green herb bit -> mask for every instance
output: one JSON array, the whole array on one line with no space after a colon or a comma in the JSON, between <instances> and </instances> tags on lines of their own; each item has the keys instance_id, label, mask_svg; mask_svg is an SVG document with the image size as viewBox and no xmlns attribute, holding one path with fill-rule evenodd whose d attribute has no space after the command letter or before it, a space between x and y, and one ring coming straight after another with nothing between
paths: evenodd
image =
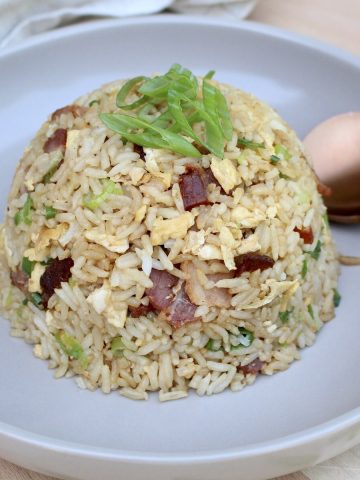
<instances>
[{"instance_id":1,"label":"green herb bit","mask_svg":"<svg viewBox=\"0 0 360 480\"><path fill-rule=\"evenodd\" d=\"M326 212L323 216L323 221L326 228L329 229L330 227L328 214Z\"/></svg>"},{"instance_id":2,"label":"green herb bit","mask_svg":"<svg viewBox=\"0 0 360 480\"><path fill-rule=\"evenodd\" d=\"M339 306L341 302L341 296L337 289L333 289L333 301L334 305L336 308L339 307Z\"/></svg>"},{"instance_id":3,"label":"green herb bit","mask_svg":"<svg viewBox=\"0 0 360 480\"><path fill-rule=\"evenodd\" d=\"M82 368L86 369L88 365L88 359L84 352L83 348L79 342L74 338L61 330L54 335L56 340L61 348L66 354L71 359L75 359L79 361Z\"/></svg>"},{"instance_id":4,"label":"green herb bit","mask_svg":"<svg viewBox=\"0 0 360 480\"><path fill-rule=\"evenodd\" d=\"M59 165L60 162L56 162L55 164L51 166L47 173L46 173L42 179L42 183L46 184L49 183L52 177L58 169Z\"/></svg>"},{"instance_id":5,"label":"green herb bit","mask_svg":"<svg viewBox=\"0 0 360 480\"><path fill-rule=\"evenodd\" d=\"M308 271L308 264L306 259L304 259L303 262L301 272L301 277L304 279Z\"/></svg>"},{"instance_id":6,"label":"green herb bit","mask_svg":"<svg viewBox=\"0 0 360 480\"><path fill-rule=\"evenodd\" d=\"M281 158L279 156L275 155L271 155L270 160L270 162L273 164L277 164L280 160L281 162Z\"/></svg>"},{"instance_id":7,"label":"green herb bit","mask_svg":"<svg viewBox=\"0 0 360 480\"><path fill-rule=\"evenodd\" d=\"M221 350L221 343L219 340L209 339L209 340L205 346L206 349L213 352L216 352Z\"/></svg>"},{"instance_id":8,"label":"green herb bit","mask_svg":"<svg viewBox=\"0 0 360 480\"><path fill-rule=\"evenodd\" d=\"M111 350L114 356L122 356L123 352L125 349L126 348L123 342L121 337L116 337L112 339L111 344Z\"/></svg>"},{"instance_id":9,"label":"green herb bit","mask_svg":"<svg viewBox=\"0 0 360 480\"><path fill-rule=\"evenodd\" d=\"M69 286L72 288L74 288L77 284L77 282L72 276L68 281Z\"/></svg>"},{"instance_id":10,"label":"green herb bit","mask_svg":"<svg viewBox=\"0 0 360 480\"><path fill-rule=\"evenodd\" d=\"M41 294L37 292L33 292L35 293L31 293L30 297L30 301L37 307L40 309L43 309L43 300Z\"/></svg>"},{"instance_id":11,"label":"green herb bit","mask_svg":"<svg viewBox=\"0 0 360 480\"><path fill-rule=\"evenodd\" d=\"M310 315L312 319L314 319L314 315L313 308L311 304L310 303L307 307L307 310Z\"/></svg>"},{"instance_id":12,"label":"green herb bit","mask_svg":"<svg viewBox=\"0 0 360 480\"><path fill-rule=\"evenodd\" d=\"M96 99L95 99L91 101L90 100L89 107L91 107L97 104L100 104L100 101Z\"/></svg>"},{"instance_id":13,"label":"green herb bit","mask_svg":"<svg viewBox=\"0 0 360 480\"><path fill-rule=\"evenodd\" d=\"M279 172L279 177L286 180L292 181L293 179L287 175L280 171Z\"/></svg>"},{"instance_id":14,"label":"green herb bit","mask_svg":"<svg viewBox=\"0 0 360 480\"><path fill-rule=\"evenodd\" d=\"M27 299L29 298L25 298L22 302L22 305L26 306L27 305L29 300Z\"/></svg>"},{"instance_id":15,"label":"green herb bit","mask_svg":"<svg viewBox=\"0 0 360 480\"><path fill-rule=\"evenodd\" d=\"M32 199L30 195L28 195L26 201L24 205L16 214L14 218L15 225L17 226L23 223L27 225L31 225L32 223L32 213L31 213L34 208L33 200Z\"/></svg>"},{"instance_id":16,"label":"green herb bit","mask_svg":"<svg viewBox=\"0 0 360 480\"><path fill-rule=\"evenodd\" d=\"M13 300L13 294L11 289L9 289L9 291L5 299L4 304L5 308L10 308L12 304Z\"/></svg>"},{"instance_id":17,"label":"green herb bit","mask_svg":"<svg viewBox=\"0 0 360 480\"><path fill-rule=\"evenodd\" d=\"M22 270L30 277L35 266L35 263L37 262L31 261L26 257L23 257L22 262Z\"/></svg>"},{"instance_id":18,"label":"green herb bit","mask_svg":"<svg viewBox=\"0 0 360 480\"><path fill-rule=\"evenodd\" d=\"M244 347L249 347L252 343L254 339L254 336L252 332L243 327L239 327L239 335L235 338L237 338L238 345L234 346L232 346L232 350Z\"/></svg>"},{"instance_id":19,"label":"green herb bit","mask_svg":"<svg viewBox=\"0 0 360 480\"><path fill-rule=\"evenodd\" d=\"M208 79L208 80L212 79L216 72L214 71L216 70L210 70L204 77L204 79Z\"/></svg>"},{"instance_id":20,"label":"green herb bit","mask_svg":"<svg viewBox=\"0 0 360 480\"><path fill-rule=\"evenodd\" d=\"M243 147L254 150L261 149L265 148L265 147L264 143L259 143L249 140L245 138L240 138L242 139L238 139L237 144L238 147Z\"/></svg>"},{"instance_id":21,"label":"green herb bit","mask_svg":"<svg viewBox=\"0 0 360 480\"><path fill-rule=\"evenodd\" d=\"M294 309L293 307L292 309L280 312L279 313L279 318L282 324L284 324L288 323L289 319L289 317L293 311Z\"/></svg>"},{"instance_id":22,"label":"green herb bit","mask_svg":"<svg viewBox=\"0 0 360 480\"><path fill-rule=\"evenodd\" d=\"M280 144L276 144L278 145L275 145L275 155L287 161L291 159L292 155L289 152L284 145Z\"/></svg>"},{"instance_id":23,"label":"green herb bit","mask_svg":"<svg viewBox=\"0 0 360 480\"><path fill-rule=\"evenodd\" d=\"M91 193L84 195L83 200L83 206L93 211L100 207L101 204L106 201L109 196L113 194L116 195L122 195L123 191L121 187L119 187L116 183L109 179L102 180L103 187L103 191L98 195Z\"/></svg>"},{"instance_id":24,"label":"green herb bit","mask_svg":"<svg viewBox=\"0 0 360 480\"><path fill-rule=\"evenodd\" d=\"M45 206L45 218L48 219L52 219L56 216L57 212L52 206Z\"/></svg>"},{"instance_id":25,"label":"green herb bit","mask_svg":"<svg viewBox=\"0 0 360 480\"><path fill-rule=\"evenodd\" d=\"M320 256L322 245L321 241L319 239L316 245L314 250L310 252L307 252L313 259L318 260Z\"/></svg>"}]
</instances>

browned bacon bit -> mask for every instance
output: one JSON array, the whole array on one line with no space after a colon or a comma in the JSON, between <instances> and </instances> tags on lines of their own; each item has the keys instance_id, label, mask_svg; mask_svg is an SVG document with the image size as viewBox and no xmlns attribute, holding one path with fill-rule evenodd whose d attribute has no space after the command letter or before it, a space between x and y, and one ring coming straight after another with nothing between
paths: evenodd
<instances>
[{"instance_id":1,"label":"browned bacon bit","mask_svg":"<svg viewBox=\"0 0 360 480\"><path fill-rule=\"evenodd\" d=\"M145 315L145 316L149 313L155 310L154 309L150 304L148 305L140 305L136 307L132 306L129 306L129 310L132 317L137 318L138 318Z\"/></svg>"},{"instance_id":2,"label":"browned bacon bit","mask_svg":"<svg viewBox=\"0 0 360 480\"><path fill-rule=\"evenodd\" d=\"M163 310L167 308L171 303L173 299L174 295L172 290L174 286L178 283L178 278L165 271L158 270L152 269L150 277L153 283L153 287L146 289L146 293L149 297L149 301L153 308L157 310Z\"/></svg>"},{"instance_id":3,"label":"browned bacon bit","mask_svg":"<svg viewBox=\"0 0 360 480\"><path fill-rule=\"evenodd\" d=\"M188 211L197 206L202 205L208 205L209 203L207 196L207 186L202 169L191 165L187 165L185 174L180 175L179 181L179 185L182 198L183 199L184 209Z\"/></svg>"},{"instance_id":4,"label":"browned bacon bit","mask_svg":"<svg viewBox=\"0 0 360 480\"><path fill-rule=\"evenodd\" d=\"M314 237L313 232L311 227L303 228L294 227L294 231L298 233L301 238L303 239L305 245L306 244L312 244L314 239Z\"/></svg>"},{"instance_id":5,"label":"browned bacon bit","mask_svg":"<svg viewBox=\"0 0 360 480\"><path fill-rule=\"evenodd\" d=\"M62 129L58 129L48 138L43 147L43 152L48 153L52 152L56 150L65 150L66 143L67 137L67 131L68 130L60 128Z\"/></svg>"},{"instance_id":6,"label":"browned bacon bit","mask_svg":"<svg viewBox=\"0 0 360 480\"><path fill-rule=\"evenodd\" d=\"M140 159L145 160L145 153L143 147L139 145L135 144L134 144L133 148L135 153L139 154L140 158Z\"/></svg>"},{"instance_id":7,"label":"browned bacon bit","mask_svg":"<svg viewBox=\"0 0 360 480\"><path fill-rule=\"evenodd\" d=\"M237 268L236 275L240 275L245 272L253 272L259 269L262 271L272 267L275 263L273 259L267 255L263 255L251 252L239 256L235 258L235 263Z\"/></svg>"},{"instance_id":8,"label":"browned bacon bit","mask_svg":"<svg viewBox=\"0 0 360 480\"><path fill-rule=\"evenodd\" d=\"M73 104L58 109L54 111L51 117L51 121L53 121L57 119L61 114L65 114L70 113L75 117L79 117L83 115L86 111L87 110L86 108L79 105L75 105Z\"/></svg>"},{"instance_id":9,"label":"browned bacon bit","mask_svg":"<svg viewBox=\"0 0 360 480\"><path fill-rule=\"evenodd\" d=\"M42 288L43 294L42 292L43 304L46 309L50 297L54 294L55 289L60 287L62 282L68 282L71 276L71 271L70 271L74 264L74 262L71 257L69 257L62 260L55 258L47 267L40 279L40 284Z\"/></svg>"},{"instance_id":10,"label":"browned bacon bit","mask_svg":"<svg viewBox=\"0 0 360 480\"><path fill-rule=\"evenodd\" d=\"M238 371L242 371L245 375L249 374L256 375L260 372L264 365L264 364L260 359L256 358L255 360L248 364L244 366L238 366Z\"/></svg>"},{"instance_id":11,"label":"browned bacon bit","mask_svg":"<svg viewBox=\"0 0 360 480\"><path fill-rule=\"evenodd\" d=\"M197 306L192 303L189 298L185 291L184 283L180 289L177 293L174 299L164 313L166 314L167 321L176 329L181 327L185 324L194 321L195 319L194 317Z\"/></svg>"},{"instance_id":12,"label":"browned bacon bit","mask_svg":"<svg viewBox=\"0 0 360 480\"><path fill-rule=\"evenodd\" d=\"M22 270L18 269L19 270L11 271L10 276L12 284L26 294L28 293L28 279L29 279L28 275L24 272Z\"/></svg>"}]
</instances>

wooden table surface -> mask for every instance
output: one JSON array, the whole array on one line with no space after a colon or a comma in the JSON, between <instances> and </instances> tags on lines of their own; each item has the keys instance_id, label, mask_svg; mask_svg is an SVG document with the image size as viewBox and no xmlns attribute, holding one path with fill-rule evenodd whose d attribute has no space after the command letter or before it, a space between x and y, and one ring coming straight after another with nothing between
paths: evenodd
<instances>
[{"instance_id":1,"label":"wooden table surface","mask_svg":"<svg viewBox=\"0 0 360 480\"><path fill-rule=\"evenodd\" d=\"M350 52L360 55L360 0L262 0L249 18L255 21L261 22L317 38L342 48ZM310 468L305 471L287 475L275 480L360 480L360 446L346 453L315 467ZM21 468L0 459L0 480L50 480L50 478Z\"/></svg>"}]
</instances>

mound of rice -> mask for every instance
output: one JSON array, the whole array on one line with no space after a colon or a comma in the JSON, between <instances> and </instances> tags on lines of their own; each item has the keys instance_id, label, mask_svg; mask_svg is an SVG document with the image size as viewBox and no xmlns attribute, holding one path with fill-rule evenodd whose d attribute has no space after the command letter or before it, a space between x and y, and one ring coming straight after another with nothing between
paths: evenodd
<instances>
[{"instance_id":1,"label":"mound of rice","mask_svg":"<svg viewBox=\"0 0 360 480\"><path fill-rule=\"evenodd\" d=\"M148 391L159 391L160 401L184 398L192 388L200 395L219 393L227 388L237 391L252 383L259 374L269 375L283 370L300 357L299 349L312 345L321 326L333 317L338 270L337 256L326 219L326 211L312 170L296 135L273 109L248 94L224 84L216 84L226 98L234 130L231 140L226 142L224 160L206 152L199 158L185 157L167 150L144 148L122 140L120 136L104 126L98 114L116 111L116 94L124 82L119 80L78 99L74 104L56 111L40 129L19 163L8 200L8 207L0 238L0 302L2 313L11 323L11 334L33 344L33 355L47 361L56 378L74 376L79 387L93 390L99 387L105 393L115 390L132 399L148 399ZM208 200L185 210L184 187L195 188L200 177Z\"/></svg>"}]
</instances>

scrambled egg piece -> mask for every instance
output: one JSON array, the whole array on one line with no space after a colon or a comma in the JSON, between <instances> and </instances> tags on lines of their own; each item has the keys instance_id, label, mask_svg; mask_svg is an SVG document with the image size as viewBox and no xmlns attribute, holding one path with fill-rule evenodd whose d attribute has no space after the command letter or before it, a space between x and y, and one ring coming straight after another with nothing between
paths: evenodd
<instances>
[{"instance_id":1,"label":"scrambled egg piece","mask_svg":"<svg viewBox=\"0 0 360 480\"><path fill-rule=\"evenodd\" d=\"M158 218L154 221L151 234L151 241L153 245L161 245L167 240L171 238L172 239L184 238L186 235L188 230L194 223L194 219L190 211L178 216L178 217L171 219L166 219Z\"/></svg>"},{"instance_id":2,"label":"scrambled egg piece","mask_svg":"<svg viewBox=\"0 0 360 480\"><path fill-rule=\"evenodd\" d=\"M261 245L258 240L258 238L254 233L247 238L246 239L242 239L240 245L237 249L237 254L239 255L244 254L250 252L255 252L261 250Z\"/></svg>"},{"instance_id":3,"label":"scrambled egg piece","mask_svg":"<svg viewBox=\"0 0 360 480\"><path fill-rule=\"evenodd\" d=\"M80 130L68 130L67 135L66 147L65 154L65 161L72 163L76 160L80 137Z\"/></svg>"},{"instance_id":4,"label":"scrambled egg piece","mask_svg":"<svg viewBox=\"0 0 360 480\"><path fill-rule=\"evenodd\" d=\"M143 205L136 211L135 216L135 220L136 222L141 223L142 221L145 217L147 209L147 205Z\"/></svg>"},{"instance_id":5,"label":"scrambled egg piece","mask_svg":"<svg viewBox=\"0 0 360 480\"><path fill-rule=\"evenodd\" d=\"M154 176L160 179L164 185L166 189L170 188L172 176L171 172L167 172L165 173L161 172L157 163L157 157L161 158L161 154L159 151L151 149L144 149L145 153L146 153L145 158L145 164L147 171L151 173Z\"/></svg>"},{"instance_id":6,"label":"scrambled egg piece","mask_svg":"<svg viewBox=\"0 0 360 480\"><path fill-rule=\"evenodd\" d=\"M28 288L29 292L37 292L42 291L42 289L40 285L40 279L43 274L45 271L46 267L40 264L41 263L36 263L31 274L31 276L28 283Z\"/></svg>"},{"instance_id":7,"label":"scrambled egg piece","mask_svg":"<svg viewBox=\"0 0 360 480\"><path fill-rule=\"evenodd\" d=\"M100 232L96 229L91 229L93 230L86 231L84 235L86 239L90 241L98 244L103 246L108 250L115 253L123 253L127 251L129 247L128 239L120 239L115 236Z\"/></svg>"},{"instance_id":8,"label":"scrambled egg piece","mask_svg":"<svg viewBox=\"0 0 360 480\"><path fill-rule=\"evenodd\" d=\"M198 255L200 248L204 245L205 241L205 233L204 229L199 231L189 231L188 235L186 239L185 244L183 248L183 252L186 253L190 253L190 252L195 255Z\"/></svg>"},{"instance_id":9,"label":"scrambled egg piece","mask_svg":"<svg viewBox=\"0 0 360 480\"><path fill-rule=\"evenodd\" d=\"M221 245L220 247L223 259L226 266L230 271L236 269L235 260L234 262L234 257L236 242L229 228L223 225L220 229L219 238Z\"/></svg>"},{"instance_id":10,"label":"scrambled egg piece","mask_svg":"<svg viewBox=\"0 0 360 480\"><path fill-rule=\"evenodd\" d=\"M215 177L218 181L227 194L239 183L238 174L236 168L232 162L232 161L226 158L222 160L215 157L213 157L210 167Z\"/></svg>"},{"instance_id":11,"label":"scrambled egg piece","mask_svg":"<svg viewBox=\"0 0 360 480\"><path fill-rule=\"evenodd\" d=\"M215 245L214 245L207 244L199 248L198 253L199 258L203 260L222 260L223 258L222 253L219 247Z\"/></svg>"},{"instance_id":12,"label":"scrambled egg piece","mask_svg":"<svg viewBox=\"0 0 360 480\"><path fill-rule=\"evenodd\" d=\"M257 300L250 304L239 307L243 310L252 309L257 309L272 302L276 298L281 295L290 290L292 294L295 292L299 285L298 280L292 281L286 281L278 282L272 279L268 279L265 284L265 288L270 288L269 292L264 298Z\"/></svg>"},{"instance_id":13,"label":"scrambled egg piece","mask_svg":"<svg viewBox=\"0 0 360 480\"><path fill-rule=\"evenodd\" d=\"M247 228L251 228L256 227L260 223L266 219L265 215L262 211L258 209L254 209L254 211L250 211L246 208L242 206L238 205L233 209L231 213L231 220L241 227Z\"/></svg>"},{"instance_id":14,"label":"scrambled egg piece","mask_svg":"<svg viewBox=\"0 0 360 480\"><path fill-rule=\"evenodd\" d=\"M24 253L24 256L28 258L32 261L40 262L45 260L48 254L48 248L50 245L51 241L55 241L59 239L67 229L67 224L61 223L54 228L50 229L46 227L42 228L39 233L32 236L32 241L35 245L35 247L27 249Z\"/></svg>"},{"instance_id":15,"label":"scrambled egg piece","mask_svg":"<svg viewBox=\"0 0 360 480\"><path fill-rule=\"evenodd\" d=\"M96 289L87 297L86 301L91 304L97 313L100 314L104 312L108 305L111 297L111 289L105 282L102 287Z\"/></svg>"}]
</instances>

